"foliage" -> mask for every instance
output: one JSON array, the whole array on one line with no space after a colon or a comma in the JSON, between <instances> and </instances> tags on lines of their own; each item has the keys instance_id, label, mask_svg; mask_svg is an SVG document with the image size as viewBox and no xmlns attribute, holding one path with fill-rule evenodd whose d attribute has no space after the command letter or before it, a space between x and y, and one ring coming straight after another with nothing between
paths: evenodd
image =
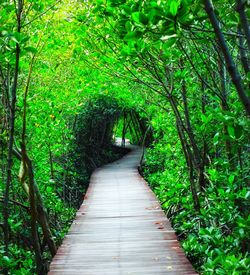
<instances>
[{"instance_id":1,"label":"foliage","mask_svg":"<svg viewBox=\"0 0 250 275\"><path fill-rule=\"evenodd\" d=\"M31 193L25 191L25 184L31 191L35 184L38 188L34 195L36 199L40 194L49 219L49 227L55 243L59 245L70 224L87 186L88 178L94 168L121 155L110 145L113 134L126 135L134 142L149 145L153 139L153 145L147 149L143 173L160 200L178 235L189 258L198 270L204 274L246 274L250 266L249 259L249 138L250 134L249 113L249 28L246 1L215 1L211 8L211 0L195 1L186 0L136 1L125 0L65 1L1 1L0 2L0 148L1 160L0 202L3 209L0 217L1 233L1 253L0 266L12 274L38 273L39 252L44 266L50 258L48 240L40 241L36 250L35 231L41 238L45 236L41 223L35 219ZM27 178L22 168L29 159L34 177Z\"/></svg>"},{"instance_id":2,"label":"foliage","mask_svg":"<svg viewBox=\"0 0 250 275\"><path fill-rule=\"evenodd\" d=\"M188 257L191 261L202 274L245 274L249 268L249 260L248 253L244 252L247 240L249 240L249 215L236 206L239 202L244 207L248 206L249 196L249 192L246 186L239 191L238 186L243 184L243 180L239 174L243 172L239 167L237 172L232 173L225 159L218 157L206 172L209 179L206 189L201 198L203 206L199 214L193 209L192 200L188 178L188 174L185 168L185 161L182 156L182 150L180 142L176 142L177 138L175 132L169 132L170 127L166 127L166 132L147 152L144 168L144 174L150 185L158 197L180 239ZM171 118L165 116L165 123L171 123ZM157 139L157 132L162 130L162 126L158 125L158 130L155 134Z\"/></svg>"},{"instance_id":3,"label":"foliage","mask_svg":"<svg viewBox=\"0 0 250 275\"><path fill-rule=\"evenodd\" d=\"M92 97L82 105L81 110L77 116L74 130L75 132L75 143L76 145L72 154L74 154L74 158L75 166L80 176L78 179L77 187L83 186L84 188L80 193L86 190L87 183L90 175L93 170L101 165L112 161L121 157L125 153L112 144L113 138L113 129L116 122L119 118L122 112L122 108L115 99L107 95L99 95ZM72 184L72 179L70 179L68 185Z\"/></svg>"}]
</instances>

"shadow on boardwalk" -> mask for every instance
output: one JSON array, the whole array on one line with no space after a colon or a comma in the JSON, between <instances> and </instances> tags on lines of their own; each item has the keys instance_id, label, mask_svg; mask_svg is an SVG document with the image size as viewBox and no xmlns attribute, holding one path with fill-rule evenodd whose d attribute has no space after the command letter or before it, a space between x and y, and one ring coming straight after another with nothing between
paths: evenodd
<instances>
[{"instance_id":1,"label":"shadow on boardwalk","mask_svg":"<svg viewBox=\"0 0 250 275\"><path fill-rule=\"evenodd\" d=\"M90 185L84 201L77 214L76 218L50 266L50 275L58 274L63 275L88 275L143 274L147 275L168 274L186 275L197 274L187 259L178 242L176 236L157 199L137 170L141 155L141 148L136 148L120 160L97 169L92 175Z\"/></svg>"}]
</instances>

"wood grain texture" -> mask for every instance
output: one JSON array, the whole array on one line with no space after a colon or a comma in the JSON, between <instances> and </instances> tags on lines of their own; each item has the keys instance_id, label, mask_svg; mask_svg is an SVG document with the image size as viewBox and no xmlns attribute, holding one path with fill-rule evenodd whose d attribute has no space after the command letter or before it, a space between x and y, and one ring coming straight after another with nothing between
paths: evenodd
<instances>
[{"instance_id":1,"label":"wood grain texture","mask_svg":"<svg viewBox=\"0 0 250 275\"><path fill-rule=\"evenodd\" d=\"M135 149L120 160L96 170L92 175L89 188L82 205L77 213L76 218L50 266L50 275L72 275L76 274L85 275L95 275L142 274L146 275L167 274L190 275L197 274L187 259L177 240L176 236L157 199L137 170L141 154L141 149Z\"/></svg>"}]
</instances>

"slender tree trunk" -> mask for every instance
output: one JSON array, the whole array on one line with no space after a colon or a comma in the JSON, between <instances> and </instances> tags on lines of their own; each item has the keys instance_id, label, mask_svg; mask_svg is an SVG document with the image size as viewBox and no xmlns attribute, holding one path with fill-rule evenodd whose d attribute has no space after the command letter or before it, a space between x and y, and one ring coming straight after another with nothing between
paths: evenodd
<instances>
[{"instance_id":1,"label":"slender tree trunk","mask_svg":"<svg viewBox=\"0 0 250 275\"><path fill-rule=\"evenodd\" d=\"M208 157L209 153L209 145L207 141L207 137L205 136L203 136L203 150L202 155L203 165L204 167L209 165ZM205 91L205 87L204 82L201 82L201 88L202 92L201 99L201 111L204 116L206 113L206 106L208 102L207 103L207 99Z\"/></svg>"},{"instance_id":2,"label":"slender tree trunk","mask_svg":"<svg viewBox=\"0 0 250 275\"><path fill-rule=\"evenodd\" d=\"M28 171L29 189L29 194L31 207L32 221L32 233L34 240L34 245L37 263L36 261L38 273L39 272L43 272L41 252L37 232L36 220L38 220L42 228L43 234L53 257L56 252L56 247L50 230L45 208L44 207L42 198L37 185L35 181L33 169L32 162L29 158L26 151L26 136L27 114L27 100L32 71L35 58L35 55L33 55L30 66L30 68L25 89L24 96L23 122L22 137L22 158L24 167L27 167ZM39 273L37 274L43 274Z\"/></svg>"},{"instance_id":3,"label":"slender tree trunk","mask_svg":"<svg viewBox=\"0 0 250 275\"><path fill-rule=\"evenodd\" d=\"M4 196L3 210L3 214L4 242L5 253L8 257L9 251L9 199L10 187L12 179L13 152L14 139L15 125L16 101L17 88L18 82L19 69L20 53L20 47L18 43L16 43L15 56L15 64L14 77L11 91L10 108L9 131L8 151L7 160L7 175ZM19 0L18 3L16 15L17 17L17 32L20 33L21 27L22 2ZM6 270L4 274L8 274L8 270Z\"/></svg>"},{"instance_id":4,"label":"slender tree trunk","mask_svg":"<svg viewBox=\"0 0 250 275\"><path fill-rule=\"evenodd\" d=\"M125 142L126 128L126 114L124 111L123 119L124 117L123 122L122 137L122 141L121 146L124 147L125 147Z\"/></svg>"},{"instance_id":5,"label":"slender tree trunk","mask_svg":"<svg viewBox=\"0 0 250 275\"><path fill-rule=\"evenodd\" d=\"M130 125L130 130L131 134L134 128L134 130L137 140L138 143L140 146L142 138L139 136L138 132L138 128L137 119L135 119L135 118L131 112L130 111L130 115L133 126L134 126L133 129L132 128Z\"/></svg>"},{"instance_id":6,"label":"slender tree trunk","mask_svg":"<svg viewBox=\"0 0 250 275\"><path fill-rule=\"evenodd\" d=\"M50 229L46 210L44 206L42 198L40 192L36 183L34 181L34 188L36 196L38 220L42 228L43 234L46 241L48 245L52 258L56 253L56 246Z\"/></svg>"},{"instance_id":7,"label":"slender tree trunk","mask_svg":"<svg viewBox=\"0 0 250 275\"><path fill-rule=\"evenodd\" d=\"M32 241L35 254L37 275L42 275L44 274L43 269L43 263L38 233L37 228L37 219L36 200L34 186L34 175L33 170L32 163L28 156L26 152L26 149L24 144L22 144L22 155L23 161L26 166L28 171L27 171L29 182L29 198L31 213L31 223Z\"/></svg>"},{"instance_id":8,"label":"slender tree trunk","mask_svg":"<svg viewBox=\"0 0 250 275\"><path fill-rule=\"evenodd\" d=\"M190 168L190 161L189 156L187 150L187 145L185 141L185 137L181 128L181 127L178 122L176 118L176 127L179 138L181 142L182 148L186 162L188 169Z\"/></svg>"},{"instance_id":9,"label":"slender tree trunk","mask_svg":"<svg viewBox=\"0 0 250 275\"><path fill-rule=\"evenodd\" d=\"M196 169L198 178L196 186L197 191L200 191L202 187L203 188L205 187L204 170L204 163L202 159L200 150L198 148L190 121L188 108L187 103L185 96L184 97L184 111L186 120L187 130L189 134L190 138L190 142L191 142L193 150L194 161L192 165L193 169L195 168Z\"/></svg>"},{"instance_id":10,"label":"slender tree trunk","mask_svg":"<svg viewBox=\"0 0 250 275\"><path fill-rule=\"evenodd\" d=\"M194 208L199 214L200 210L200 205L199 198L197 193L194 175L194 171L192 162L191 157L190 147L186 140L182 127L177 118L176 121L176 126L179 138L180 139L184 155L186 160L187 166L189 173L190 187L192 195L194 206Z\"/></svg>"},{"instance_id":11,"label":"slender tree trunk","mask_svg":"<svg viewBox=\"0 0 250 275\"><path fill-rule=\"evenodd\" d=\"M250 99L245 92L241 77L234 61L230 53L226 40L222 31L220 27L219 22L215 13L211 0L203 0L205 7L205 9L212 25L223 55L227 64L227 69L231 77L232 81L236 88L238 94L241 101L244 106L247 113L250 117Z\"/></svg>"},{"instance_id":12,"label":"slender tree trunk","mask_svg":"<svg viewBox=\"0 0 250 275\"><path fill-rule=\"evenodd\" d=\"M105 121L103 127L101 131L101 135L100 144L103 145L104 141L107 141L105 140L106 136L107 122L108 121Z\"/></svg>"},{"instance_id":13,"label":"slender tree trunk","mask_svg":"<svg viewBox=\"0 0 250 275\"><path fill-rule=\"evenodd\" d=\"M148 131L149 131L147 126L139 116L139 115L134 112L132 114L135 118L138 123L140 129L141 137L141 141L139 142L143 143L147 144L145 143L146 141L147 140L143 141L144 139L144 135L146 131L149 133ZM150 135L148 135L146 135L148 136ZM151 127L150 128L151 130Z\"/></svg>"},{"instance_id":14,"label":"slender tree trunk","mask_svg":"<svg viewBox=\"0 0 250 275\"><path fill-rule=\"evenodd\" d=\"M148 135L151 130L152 126L150 124L144 133L143 140L141 146L142 144L142 151L143 149L142 155L140 161L140 166L139 166L141 170L141 168L143 163L145 152L146 140Z\"/></svg>"},{"instance_id":15,"label":"slender tree trunk","mask_svg":"<svg viewBox=\"0 0 250 275\"><path fill-rule=\"evenodd\" d=\"M246 0L236 0L236 11L239 13L241 25L244 33L245 34L248 46L249 51L250 49L250 30L247 15L245 11L245 6L248 1Z\"/></svg>"},{"instance_id":16,"label":"slender tree trunk","mask_svg":"<svg viewBox=\"0 0 250 275\"><path fill-rule=\"evenodd\" d=\"M184 108L184 112L186 124L186 128L190 139L190 144L191 142L194 153L195 161L198 168L201 164L202 163L200 151L197 145L197 141L196 143L194 132L192 127L191 124L187 99L187 92L185 80L184 80L182 84L182 96Z\"/></svg>"},{"instance_id":17,"label":"slender tree trunk","mask_svg":"<svg viewBox=\"0 0 250 275\"><path fill-rule=\"evenodd\" d=\"M28 183L29 181L28 189L28 193L30 205L31 215L31 229L33 245L34 250L35 254L36 265L37 275L43 275L43 263L40 245L37 227L37 219L36 198L34 186L35 183L33 170L32 163L27 154L26 147L26 127L27 121L26 123L27 117L27 99L29 87L35 56L35 54L32 58L29 70L27 81L24 92L23 105L24 105L23 110L23 116L22 139L21 148L22 156L22 160L24 171L22 176L25 181L25 177L28 177Z\"/></svg>"},{"instance_id":18,"label":"slender tree trunk","mask_svg":"<svg viewBox=\"0 0 250 275\"><path fill-rule=\"evenodd\" d=\"M244 38L242 36L241 28L240 23L238 27L239 39L239 51L242 65L246 75L248 73L250 69L249 68L249 56L247 55L248 51L245 47L244 44Z\"/></svg>"},{"instance_id":19,"label":"slender tree trunk","mask_svg":"<svg viewBox=\"0 0 250 275\"><path fill-rule=\"evenodd\" d=\"M221 109L224 111L229 111L228 104L224 104L224 102L227 102L228 94L227 96L226 79L226 70L225 66L222 61L220 56L218 56L218 63L220 76L221 84L221 88L223 99L224 99L221 103ZM232 148L231 141L227 139L225 141L226 154L231 167L233 168L234 167L233 160ZM228 136L227 124L224 124L223 131L226 136Z\"/></svg>"}]
</instances>

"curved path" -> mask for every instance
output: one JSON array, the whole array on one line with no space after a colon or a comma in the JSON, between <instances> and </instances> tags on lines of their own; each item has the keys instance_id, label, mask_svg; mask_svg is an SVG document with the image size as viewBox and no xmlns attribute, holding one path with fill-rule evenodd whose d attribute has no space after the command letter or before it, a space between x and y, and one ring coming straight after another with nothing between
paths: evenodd
<instances>
[{"instance_id":1,"label":"curved path","mask_svg":"<svg viewBox=\"0 0 250 275\"><path fill-rule=\"evenodd\" d=\"M181 248L174 232L170 225L155 196L137 170L141 155L141 149L136 149L118 161L98 169L92 174L90 185L84 201L70 229L50 266L50 275L58 274L63 275L96 275L141 274L146 275L169 274L187 275L196 274Z\"/></svg>"}]
</instances>

